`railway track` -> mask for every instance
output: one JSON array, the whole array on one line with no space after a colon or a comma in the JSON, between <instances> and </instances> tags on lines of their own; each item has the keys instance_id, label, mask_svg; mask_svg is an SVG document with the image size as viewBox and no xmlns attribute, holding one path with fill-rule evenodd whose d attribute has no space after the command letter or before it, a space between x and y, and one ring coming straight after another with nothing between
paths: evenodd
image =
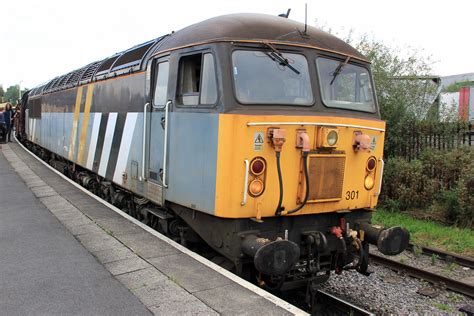
<instances>
[{"instance_id":1,"label":"railway track","mask_svg":"<svg viewBox=\"0 0 474 316\"><path fill-rule=\"evenodd\" d=\"M364 316L371 316L376 315L353 304L333 295L326 292L320 289L317 293L317 299L327 305L327 307L324 311L320 313L316 312L315 314L328 315L341 315Z\"/></svg>"},{"instance_id":2,"label":"railway track","mask_svg":"<svg viewBox=\"0 0 474 316\"><path fill-rule=\"evenodd\" d=\"M456 292L460 293L469 297L474 298L474 286L470 284L457 280L452 279L442 275L438 274L396 261L382 256L371 253L370 256L371 262L384 266L393 270L405 273L410 276L427 281L437 286L443 287Z\"/></svg>"},{"instance_id":3,"label":"railway track","mask_svg":"<svg viewBox=\"0 0 474 316\"><path fill-rule=\"evenodd\" d=\"M304 291L291 291L288 293L282 293L277 296L314 316L337 316L341 315L364 316L375 315L375 314L344 299L320 289L315 292L313 308L310 308L306 300Z\"/></svg>"},{"instance_id":4,"label":"railway track","mask_svg":"<svg viewBox=\"0 0 474 316\"><path fill-rule=\"evenodd\" d=\"M429 247L423 246L417 248L421 250L421 254L429 256L436 255L438 259L443 260L447 262L452 262L464 267L468 267L474 270L474 259L472 258L449 252ZM415 245L410 244L407 250L408 250L414 253L417 251L414 249L418 247Z\"/></svg>"}]
</instances>

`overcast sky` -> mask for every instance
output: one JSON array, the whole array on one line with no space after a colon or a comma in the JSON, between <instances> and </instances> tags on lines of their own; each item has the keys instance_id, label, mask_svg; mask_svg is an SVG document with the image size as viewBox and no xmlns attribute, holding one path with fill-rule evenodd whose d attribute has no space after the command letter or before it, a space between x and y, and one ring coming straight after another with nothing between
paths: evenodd
<instances>
[{"instance_id":1,"label":"overcast sky","mask_svg":"<svg viewBox=\"0 0 474 316\"><path fill-rule=\"evenodd\" d=\"M390 45L404 47L408 46L425 51L425 55L431 55L436 62L433 66L433 74L446 75L474 72L474 59L473 18L474 0L430 1L403 0L393 1L367 0L312 1L308 0L290 0L186 1L146 1L140 0L116 1L84 0L80 1L16 0L5 0L0 5L2 16L0 23L0 82L5 88L22 81L21 86L31 88L52 78L135 45L208 18L231 13L251 12L276 15L292 8L290 18L304 23L304 3L308 2L308 25L322 24L344 35L351 29L360 34L367 34Z\"/></svg>"}]
</instances>

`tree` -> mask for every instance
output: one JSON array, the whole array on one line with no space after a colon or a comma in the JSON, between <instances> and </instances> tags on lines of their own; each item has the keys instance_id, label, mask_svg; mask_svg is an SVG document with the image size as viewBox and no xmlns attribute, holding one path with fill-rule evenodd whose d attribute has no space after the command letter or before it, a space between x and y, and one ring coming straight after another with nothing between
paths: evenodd
<instances>
[{"instance_id":1,"label":"tree","mask_svg":"<svg viewBox=\"0 0 474 316\"><path fill-rule=\"evenodd\" d=\"M385 144L385 151L387 155L403 144L406 140L400 135L407 135L403 132L416 121L437 119L437 109L433 110L434 97L438 92L438 86L432 83L431 69L432 62L430 57L423 56L422 52L412 49L403 49L390 47L382 42L371 39L367 36L363 36L356 40L352 40L352 31L345 40L368 58L371 62L371 68L375 84L376 92L382 118L387 124L387 130Z\"/></svg>"},{"instance_id":2,"label":"tree","mask_svg":"<svg viewBox=\"0 0 474 316\"><path fill-rule=\"evenodd\" d=\"M430 97L435 91L437 87L430 86L431 71L431 58L421 55L420 51L410 49L406 49L402 52L399 48L393 48L365 36L356 42L354 46L370 60L372 64L371 66L377 91L377 95L380 105L382 117L389 121L393 120L397 121L407 116L410 118L419 120L426 119L433 101Z\"/></svg>"},{"instance_id":3,"label":"tree","mask_svg":"<svg viewBox=\"0 0 474 316\"><path fill-rule=\"evenodd\" d=\"M4 92L4 102L7 102L16 103L16 102L19 98L19 87L18 85L14 85L7 88L6 92ZM25 93L28 90L26 89L22 89L21 94ZM1 88L0 93L0 97L1 95L1 91L3 91L3 88Z\"/></svg>"},{"instance_id":4,"label":"tree","mask_svg":"<svg viewBox=\"0 0 474 316\"><path fill-rule=\"evenodd\" d=\"M4 102L4 96L5 92L2 85L0 85L0 103L3 102Z\"/></svg>"},{"instance_id":5,"label":"tree","mask_svg":"<svg viewBox=\"0 0 474 316\"><path fill-rule=\"evenodd\" d=\"M12 102L10 103L16 102L17 99L18 101L19 94L18 89L18 85L14 85L9 87L8 87L5 93L5 101L8 102Z\"/></svg>"},{"instance_id":6,"label":"tree","mask_svg":"<svg viewBox=\"0 0 474 316\"><path fill-rule=\"evenodd\" d=\"M390 125L401 123L405 120L421 120L432 119L429 115L438 86L432 84L432 61L430 56L425 56L422 51L411 48L392 47L367 35L356 36L353 28L343 34L334 31L325 24L320 25L316 19L316 24L324 30L337 36L355 48L369 59L371 63L371 69L374 79L377 96L382 118Z\"/></svg>"}]
</instances>

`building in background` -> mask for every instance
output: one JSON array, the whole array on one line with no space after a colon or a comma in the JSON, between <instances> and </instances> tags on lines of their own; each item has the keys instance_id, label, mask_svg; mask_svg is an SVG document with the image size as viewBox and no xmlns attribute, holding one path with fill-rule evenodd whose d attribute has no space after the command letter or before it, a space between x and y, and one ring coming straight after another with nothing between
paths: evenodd
<instances>
[{"instance_id":1,"label":"building in background","mask_svg":"<svg viewBox=\"0 0 474 316\"><path fill-rule=\"evenodd\" d=\"M442 89L441 94L441 113L444 113L452 115L463 121L467 121L474 122L474 73L463 74L441 77L441 85Z\"/></svg>"},{"instance_id":2,"label":"building in background","mask_svg":"<svg viewBox=\"0 0 474 316\"><path fill-rule=\"evenodd\" d=\"M473 122L474 120L474 86L470 86L472 87L464 87L460 88L459 95L459 116L460 120Z\"/></svg>"}]
</instances>

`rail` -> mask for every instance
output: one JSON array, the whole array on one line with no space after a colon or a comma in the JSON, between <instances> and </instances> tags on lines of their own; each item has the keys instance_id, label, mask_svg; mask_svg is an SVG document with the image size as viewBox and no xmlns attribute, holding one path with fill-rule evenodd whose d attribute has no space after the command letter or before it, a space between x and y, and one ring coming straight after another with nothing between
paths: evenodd
<instances>
[{"instance_id":1,"label":"rail","mask_svg":"<svg viewBox=\"0 0 474 316\"><path fill-rule=\"evenodd\" d=\"M474 286L470 284L460 281L449 278L442 275L438 274L399 262L382 256L371 253L370 256L371 261L380 265L384 266L393 270L403 272L413 277L427 281L433 284L443 286L451 290L465 295L469 297L474 298Z\"/></svg>"},{"instance_id":2,"label":"rail","mask_svg":"<svg viewBox=\"0 0 474 316\"><path fill-rule=\"evenodd\" d=\"M461 266L471 268L469 269L474 269L474 258L463 256L453 253L425 246L418 247L420 248L422 254L429 256L436 255L438 258L447 262L453 262ZM410 244L408 248L409 251L415 252L416 245Z\"/></svg>"},{"instance_id":3,"label":"rail","mask_svg":"<svg viewBox=\"0 0 474 316\"><path fill-rule=\"evenodd\" d=\"M322 290L318 290L317 295L318 299L319 299L326 304L331 306L331 315L336 315L340 314L341 315L364 316L374 316L375 314L361 308L353 304L335 296L326 292Z\"/></svg>"}]
</instances>

